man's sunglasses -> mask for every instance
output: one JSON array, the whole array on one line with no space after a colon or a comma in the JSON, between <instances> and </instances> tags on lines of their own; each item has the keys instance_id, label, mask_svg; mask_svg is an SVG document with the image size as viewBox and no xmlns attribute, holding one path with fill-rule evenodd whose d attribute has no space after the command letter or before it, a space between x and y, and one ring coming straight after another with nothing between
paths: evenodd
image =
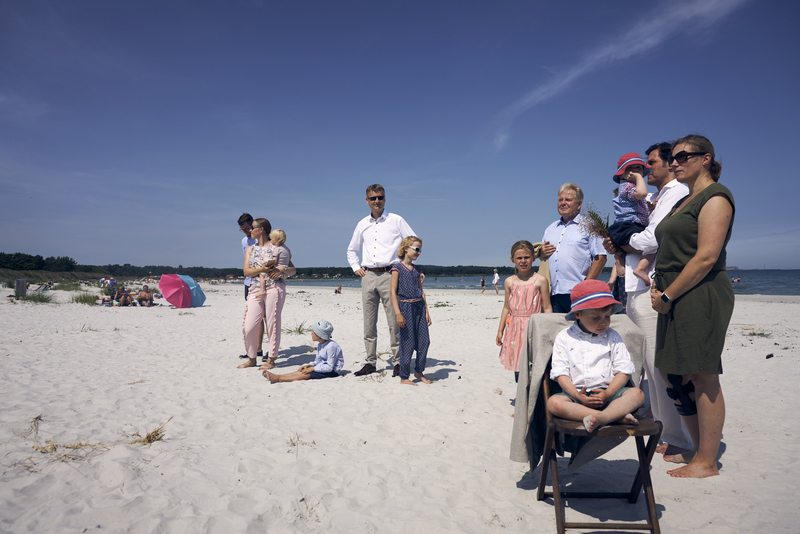
<instances>
[{"instance_id":1,"label":"man's sunglasses","mask_svg":"<svg viewBox=\"0 0 800 534\"><path fill-rule=\"evenodd\" d=\"M384 200L384 196L382 195L378 196L376 196L368 197L368 200L373 201L380 200Z\"/></svg>"},{"instance_id":2,"label":"man's sunglasses","mask_svg":"<svg viewBox=\"0 0 800 534\"><path fill-rule=\"evenodd\" d=\"M682 151L677 154L669 156L668 161L670 165L675 161L679 164L684 164L688 161L689 157L694 156L703 155L707 153L703 152L690 152Z\"/></svg>"}]
</instances>

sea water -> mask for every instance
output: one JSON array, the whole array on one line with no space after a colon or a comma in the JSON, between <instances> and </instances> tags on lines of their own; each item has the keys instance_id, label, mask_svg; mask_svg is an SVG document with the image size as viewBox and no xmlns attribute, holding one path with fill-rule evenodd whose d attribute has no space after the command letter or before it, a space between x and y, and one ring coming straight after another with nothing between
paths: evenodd
<instances>
[{"instance_id":1,"label":"sea water","mask_svg":"<svg viewBox=\"0 0 800 534\"><path fill-rule=\"evenodd\" d=\"M729 270L728 275L741 280L733 284L734 294L791 295L800 295L800 270ZM438 277L428 274L425 279L424 286L427 292L441 290L455 289L480 291L480 276L448 277ZM360 288L360 279L347 278L343 279L289 279L290 284L336 288L340 283L343 288ZM486 293L493 292L494 288L491 284L493 273L489 272L485 277L486 285ZM501 276L498 285L499 292L503 292L503 282L507 276ZM599 279L607 281L609 277L609 273L603 273Z\"/></svg>"}]
</instances>

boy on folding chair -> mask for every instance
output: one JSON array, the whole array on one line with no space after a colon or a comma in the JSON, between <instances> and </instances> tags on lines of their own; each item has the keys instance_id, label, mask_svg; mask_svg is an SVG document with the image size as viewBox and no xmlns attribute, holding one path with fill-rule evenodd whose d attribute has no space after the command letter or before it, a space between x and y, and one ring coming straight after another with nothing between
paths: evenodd
<instances>
[{"instance_id":1,"label":"boy on folding chair","mask_svg":"<svg viewBox=\"0 0 800 534\"><path fill-rule=\"evenodd\" d=\"M610 423L637 425L638 421L631 413L644 403L644 394L640 389L626 386L635 369L621 336L614 330L609 328L611 315L621 310L622 304L615 300L604 282L597 280L585 280L576 285L571 292L571 311L564 317L569 321L574 320L575 324L560 332L556 337L553 349L550 378L558 382L563 391L548 398L547 408L555 417L583 422L587 431L591 432Z\"/></svg>"}]
</instances>

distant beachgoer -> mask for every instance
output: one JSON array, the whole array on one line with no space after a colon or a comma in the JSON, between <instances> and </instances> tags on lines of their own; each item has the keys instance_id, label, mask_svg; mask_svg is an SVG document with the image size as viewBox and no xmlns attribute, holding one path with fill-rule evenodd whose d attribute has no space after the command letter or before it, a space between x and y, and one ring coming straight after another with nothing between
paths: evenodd
<instances>
[{"instance_id":1,"label":"distant beachgoer","mask_svg":"<svg viewBox=\"0 0 800 534\"><path fill-rule=\"evenodd\" d=\"M399 245L403 238L414 235L414 232L401 216L384 210L386 194L382 184L373 184L366 188L366 201L371 213L359 221L347 249L347 260L354 273L361 277L362 297L362 310L364 322L364 340L366 352L366 361L363 367L354 374L358 377L376 372L377 354L377 321L379 304L383 303L390 334L390 344L394 367L393 376L399 376L399 336L395 314L391 301L391 266Z\"/></svg>"},{"instance_id":2,"label":"distant beachgoer","mask_svg":"<svg viewBox=\"0 0 800 534\"><path fill-rule=\"evenodd\" d=\"M615 219L614 223L609 226L609 236L613 244L619 249L615 256L615 269L619 277L625 277L625 253L620 247L628 245L632 235L644 231L649 221L650 209L647 203L647 185L645 178L652 170L646 163L644 159L636 153L628 153L619 158L616 172L613 176L614 181L619 184L618 193L613 200ZM633 273L649 286L651 281L646 271L655 257L655 254L642 255Z\"/></svg>"},{"instance_id":3,"label":"distant beachgoer","mask_svg":"<svg viewBox=\"0 0 800 534\"><path fill-rule=\"evenodd\" d=\"M332 378L340 376L339 372L343 368L344 362L342 348L331 338L334 327L327 320L321 320L311 326L311 336L313 341L317 343L316 357L313 363L303 365L295 372L279 375L272 373L266 369L261 374L272 383L298 381L302 380Z\"/></svg>"},{"instance_id":4,"label":"distant beachgoer","mask_svg":"<svg viewBox=\"0 0 800 534\"><path fill-rule=\"evenodd\" d=\"M583 190L574 183L565 183L558 190L557 208L560 218L546 228L542 240L546 244L540 249L539 259L547 259L551 281L551 303L555 313L567 313L570 309L570 292L577 283L586 279L597 279L606 263L602 240L589 235L581 226L585 216L580 213L583 199Z\"/></svg>"},{"instance_id":5,"label":"distant beachgoer","mask_svg":"<svg viewBox=\"0 0 800 534\"><path fill-rule=\"evenodd\" d=\"M137 294L137 299L140 306L150 307L153 303L153 293L149 289L147 285L144 285L141 291Z\"/></svg>"},{"instance_id":6,"label":"distant beachgoer","mask_svg":"<svg viewBox=\"0 0 800 534\"><path fill-rule=\"evenodd\" d=\"M530 317L536 313L552 313L547 279L538 273L533 272L532 267L536 256L533 245L527 241L523 240L515 242L511 249L511 260L515 267L515 274L504 281L505 299L495 343L501 347L499 358L507 370L515 371L515 382L519 377L521 353L525 338Z\"/></svg>"},{"instance_id":7,"label":"distant beachgoer","mask_svg":"<svg viewBox=\"0 0 800 534\"><path fill-rule=\"evenodd\" d=\"M114 297L114 301L118 302L118 306L129 306L132 304L132 300L130 296L123 286L119 285L116 292Z\"/></svg>"},{"instance_id":8,"label":"distant beachgoer","mask_svg":"<svg viewBox=\"0 0 800 534\"><path fill-rule=\"evenodd\" d=\"M486 289L485 286L485 278L486 277L482 276L480 281L481 289L482 289L481 294L483 294L484 293Z\"/></svg>"},{"instance_id":9,"label":"distant beachgoer","mask_svg":"<svg viewBox=\"0 0 800 534\"><path fill-rule=\"evenodd\" d=\"M271 350L269 356L264 358L263 363L266 369L274 367L280 342L280 316L285 299L285 287L284 276L292 276L296 269L283 257L283 265L279 265L279 259L272 253L276 251L269 241L270 224L267 219L260 218L253 221L251 233L258 243L247 248L243 270L246 277L257 277L262 273L266 273L271 281L266 286L266 290L262 292L259 284L252 284L249 291L243 327L243 331L248 361L237 368L246 368L256 366L259 323L266 318ZM284 246L287 256L292 256Z\"/></svg>"},{"instance_id":10,"label":"distant beachgoer","mask_svg":"<svg viewBox=\"0 0 800 534\"><path fill-rule=\"evenodd\" d=\"M341 294L342 292L342 286L340 283L335 290L334 293L335 294Z\"/></svg>"},{"instance_id":11,"label":"distant beachgoer","mask_svg":"<svg viewBox=\"0 0 800 534\"><path fill-rule=\"evenodd\" d=\"M430 341L428 328L431 324L431 319L427 306L420 269L412 263L420 257L422 246L422 240L414 235L403 238L396 256L402 261L393 264L391 272L391 298L399 331L399 373L401 384L418 385L410 379L410 365L412 355L416 350L415 377L428 385L432 382L423 375L426 365L426 359Z\"/></svg>"},{"instance_id":12,"label":"distant beachgoer","mask_svg":"<svg viewBox=\"0 0 800 534\"><path fill-rule=\"evenodd\" d=\"M493 278L492 283L497 295L499 295L498 285L499 279L499 275L497 269L494 269Z\"/></svg>"},{"instance_id":13,"label":"distant beachgoer","mask_svg":"<svg viewBox=\"0 0 800 534\"><path fill-rule=\"evenodd\" d=\"M572 310L564 317L569 321L575 321L574 325L557 334L553 349L550 378L557 381L563 391L548 398L547 408L554 416L582 422L589 433L611 423L638 425L638 421L631 413L643 404L645 397L641 389L626 386L635 370L627 349L620 335L609 327L611 315L623 306L611 297L606 284L598 280L587 280L577 284L571 292Z\"/></svg>"},{"instance_id":14,"label":"distant beachgoer","mask_svg":"<svg viewBox=\"0 0 800 534\"><path fill-rule=\"evenodd\" d=\"M652 307L659 313L656 348L655 365L667 383L671 385L669 392L692 437L696 449L687 453L663 456L666 461L688 464L668 472L672 477L699 478L719 475L717 459L725 417L725 404L719 380L725 339L734 307L734 293L726 271L726 246L731 236L735 208L732 193L718 182L722 167L715 159L714 147L708 139L699 135L690 135L673 142L669 160L671 169L678 181L688 186L689 193L656 228L656 236L659 244L655 282L651 289Z\"/></svg>"}]
</instances>

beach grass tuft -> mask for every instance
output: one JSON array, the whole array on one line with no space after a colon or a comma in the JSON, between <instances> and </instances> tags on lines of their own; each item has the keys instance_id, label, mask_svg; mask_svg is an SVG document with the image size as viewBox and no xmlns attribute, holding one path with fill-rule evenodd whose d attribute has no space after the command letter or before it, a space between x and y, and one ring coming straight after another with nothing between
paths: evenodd
<instances>
[{"instance_id":1,"label":"beach grass tuft","mask_svg":"<svg viewBox=\"0 0 800 534\"><path fill-rule=\"evenodd\" d=\"M49 304L54 303L54 295L50 292L45 292L33 291L28 293L24 296L18 296L17 298L24 301L39 304Z\"/></svg>"},{"instance_id":2,"label":"beach grass tuft","mask_svg":"<svg viewBox=\"0 0 800 534\"><path fill-rule=\"evenodd\" d=\"M140 437L131 441L130 444L148 445L161 440L165 434L163 427L174 417L170 417L168 420L158 427L151 431L147 433L144 437ZM138 433L133 436L139 436Z\"/></svg>"},{"instance_id":3,"label":"beach grass tuft","mask_svg":"<svg viewBox=\"0 0 800 534\"><path fill-rule=\"evenodd\" d=\"M282 331L284 333L294 335L303 335L309 332L310 328L305 327L306 322L302 321L299 325L297 323L294 328L283 328Z\"/></svg>"},{"instance_id":4,"label":"beach grass tuft","mask_svg":"<svg viewBox=\"0 0 800 534\"><path fill-rule=\"evenodd\" d=\"M70 302L94 306L97 302L97 296L91 293L85 292L80 293L72 296Z\"/></svg>"},{"instance_id":5,"label":"beach grass tuft","mask_svg":"<svg viewBox=\"0 0 800 534\"><path fill-rule=\"evenodd\" d=\"M752 337L761 337L768 338L772 336L771 332L767 332L762 330L754 330L752 331L747 333L746 335Z\"/></svg>"}]
</instances>

